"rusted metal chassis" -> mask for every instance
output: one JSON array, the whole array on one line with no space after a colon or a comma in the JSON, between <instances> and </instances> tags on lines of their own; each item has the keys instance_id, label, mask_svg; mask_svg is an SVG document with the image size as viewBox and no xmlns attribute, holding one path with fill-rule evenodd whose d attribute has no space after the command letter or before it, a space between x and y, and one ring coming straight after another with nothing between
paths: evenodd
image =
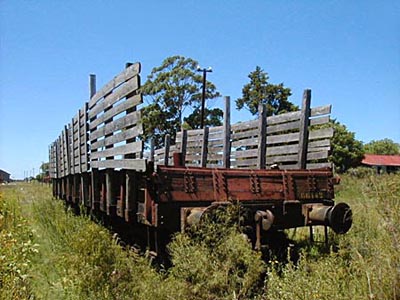
<instances>
[{"instance_id":1,"label":"rusted metal chassis","mask_svg":"<svg viewBox=\"0 0 400 300\"><path fill-rule=\"evenodd\" d=\"M338 183L330 170L275 170L219 169L159 166L148 183L144 206L139 212L143 220L155 227L168 229L168 231L174 231L185 228L185 226L199 222L204 212L208 211L213 207L237 200L250 214L252 220L246 220L256 233L258 242L260 242L260 231L266 231L272 228L277 229L285 229L306 226L322 225L329 226L337 233L346 233L351 225L351 210L347 204L341 203L334 206L334 184Z\"/></svg>"}]
</instances>

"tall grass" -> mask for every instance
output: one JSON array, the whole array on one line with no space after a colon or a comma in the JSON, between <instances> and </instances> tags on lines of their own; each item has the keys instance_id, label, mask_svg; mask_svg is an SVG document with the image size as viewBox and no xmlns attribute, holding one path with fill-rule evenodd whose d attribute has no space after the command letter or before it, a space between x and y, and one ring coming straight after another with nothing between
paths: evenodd
<instances>
[{"instance_id":1,"label":"tall grass","mask_svg":"<svg viewBox=\"0 0 400 300\"><path fill-rule=\"evenodd\" d=\"M168 247L171 255L172 267L167 270L154 269L148 258L128 249L123 249L115 236L85 216L76 216L64 208L62 202L51 198L49 188L35 184L2 188L0 202L0 299L393 299L400 299L400 175L384 176L368 176L364 179L345 175L338 189L336 201L345 201L351 205L354 215L353 228L344 236L331 236L331 251L322 251L323 247L306 243L304 231L298 230L291 236L300 249L300 259L295 263L282 263L273 259L263 263L259 253L252 250L249 244L237 230L237 224L230 219L221 219L218 226L210 223L184 234L177 234Z\"/></svg>"},{"instance_id":2,"label":"tall grass","mask_svg":"<svg viewBox=\"0 0 400 300\"><path fill-rule=\"evenodd\" d=\"M354 217L353 226L349 233L337 238L339 251L316 257L307 252L303 252L298 265L289 264L283 268L283 274L278 274L274 268L269 268L264 298L268 299L400 299L400 250L399 246L400 210L400 175L388 175L386 176L369 176L363 179L359 179L349 176L344 176L337 195L337 201L346 201L352 206Z\"/></svg>"},{"instance_id":3,"label":"tall grass","mask_svg":"<svg viewBox=\"0 0 400 300\"><path fill-rule=\"evenodd\" d=\"M22 217L19 204L20 196L19 190L14 186L2 186L0 190L0 299L30 299L32 296L32 290L29 278L29 272L32 265L32 258L38 251L38 245L34 243L33 238L34 231L28 225L27 220Z\"/></svg>"}]
</instances>

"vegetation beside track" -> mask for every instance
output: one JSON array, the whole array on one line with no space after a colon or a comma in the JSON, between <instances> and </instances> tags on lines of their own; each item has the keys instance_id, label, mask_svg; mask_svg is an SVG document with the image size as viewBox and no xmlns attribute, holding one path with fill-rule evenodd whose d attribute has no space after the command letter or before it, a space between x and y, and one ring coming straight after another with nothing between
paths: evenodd
<instances>
[{"instance_id":1,"label":"vegetation beside track","mask_svg":"<svg viewBox=\"0 0 400 300\"><path fill-rule=\"evenodd\" d=\"M152 267L150 258L120 246L117 237L85 216L76 216L66 209L62 202L52 199L50 187L34 183L21 183L0 186L0 299L331 299L400 299L400 175L374 176L367 174L361 178L343 176L341 185L337 187L336 202L345 201L353 208L354 220L352 229L344 236L330 236L330 249L326 250L323 243L310 244L307 239L308 230L292 230L287 233L299 250L300 258L295 262L284 263L272 257L266 262L262 261L259 253L251 250L246 240L230 226L207 226L195 234L178 234L170 246L173 266L167 270ZM322 231L316 231L316 240L323 240Z\"/></svg>"}]
</instances>

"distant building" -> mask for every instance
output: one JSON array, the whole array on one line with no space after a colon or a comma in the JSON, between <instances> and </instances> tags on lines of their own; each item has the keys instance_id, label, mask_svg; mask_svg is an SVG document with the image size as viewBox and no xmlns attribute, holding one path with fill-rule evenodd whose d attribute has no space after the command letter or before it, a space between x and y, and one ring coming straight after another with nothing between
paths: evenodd
<instances>
[{"instance_id":1,"label":"distant building","mask_svg":"<svg viewBox=\"0 0 400 300\"><path fill-rule=\"evenodd\" d=\"M365 153L363 161L362 159L362 164L367 166L374 167L377 171L377 173L389 173L393 172L400 171L400 155L380 155L370 154L366 154Z\"/></svg>"},{"instance_id":2,"label":"distant building","mask_svg":"<svg viewBox=\"0 0 400 300\"><path fill-rule=\"evenodd\" d=\"M10 174L6 172L5 171L0 169L0 183L6 182L10 182Z\"/></svg>"}]
</instances>

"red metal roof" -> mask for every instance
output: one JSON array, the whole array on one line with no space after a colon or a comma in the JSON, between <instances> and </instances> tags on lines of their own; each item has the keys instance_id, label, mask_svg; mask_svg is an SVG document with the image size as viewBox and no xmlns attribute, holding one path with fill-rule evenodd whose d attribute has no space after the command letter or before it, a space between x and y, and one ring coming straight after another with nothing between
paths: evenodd
<instances>
[{"instance_id":1,"label":"red metal roof","mask_svg":"<svg viewBox=\"0 0 400 300\"><path fill-rule=\"evenodd\" d=\"M364 164L374 166L399 166L400 168L400 155L381 155L369 154L365 154L361 164Z\"/></svg>"}]
</instances>

